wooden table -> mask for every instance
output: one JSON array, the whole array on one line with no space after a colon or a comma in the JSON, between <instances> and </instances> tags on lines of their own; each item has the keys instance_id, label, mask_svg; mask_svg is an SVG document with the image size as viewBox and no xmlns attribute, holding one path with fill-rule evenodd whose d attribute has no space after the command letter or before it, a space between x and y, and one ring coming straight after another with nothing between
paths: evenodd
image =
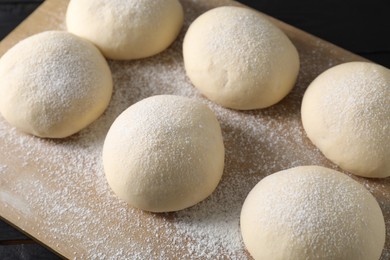
<instances>
[{"instance_id":1,"label":"wooden table","mask_svg":"<svg viewBox=\"0 0 390 260\"><path fill-rule=\"evenodd\" d=\"M38 243L32 238L23 234L0 218L0 259L58 259L59 257ZM18 1L6 2L0 2L0 41L7 35L39 6L44 0L16 0Z\"/></svg>"},{"instance_id":2,"label":"wooden table","mask_svg":"<svg viewBox=\"0 0 390 260\"><path fill-rule=\"evenodd\" d=\"M270 19L286 33L297 47L301 60L301 69L297 84L291 94L280 103L268 109L243 112L225 109L204 99L192 86L185 76L181 53L181 43L189 23L206 10L221 5L239 5L229 0L199 1L182 0L186 17L184 28L175 43L166 51L154 57L138 61L120 62L110 61L115 87L113 99L106 113L96 122L82 132L64 140L48 140L32 137L18 132L0 118L0 216L17 226L58 253L68 258L103 258L107 257L130 258L160 257L167 258L226 257L244 259L251 259L240 241L238 224L240 207L250 189L262 178L276 171L299 165L314 164L339 169L324 158L306 137L300 122L300 102L307 85L320 73L330 67L343 62L364 59L283 23ZM224 175L220 185L210 198L191 209L169 214L150 214L133 209L116 198L107 185L101 167L100 149L108 128L117 115L131 104L148 96L167 93L188 96L202 100L215 111L222 127L226 150L226 165ZM21 39L41 31L58 29L65 30L64 17L67 1L48 0L19 27L0 43L0 55ZM370 180L352 176L367 187L378 200L385 216L387 227L387 239L390 234L390 179ZM388 238L382 259L390 259L390 242ZM236 234L224 231L221 227L229 229Z\"/></svg>"}]
</instances>

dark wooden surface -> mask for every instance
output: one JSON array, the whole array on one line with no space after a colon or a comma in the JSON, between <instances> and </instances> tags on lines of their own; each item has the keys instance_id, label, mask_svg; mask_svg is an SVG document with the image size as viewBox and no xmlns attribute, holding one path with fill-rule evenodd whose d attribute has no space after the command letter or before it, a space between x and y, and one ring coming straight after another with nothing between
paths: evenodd
<instances>
[{"instance_id":1,"label":"dark wooden surface","mask_svg":"<svg viewBox=\"0 0 390 260\"><path fill-rule=\"evenodd\" d=\"M59 259L59 257L32 239L23 234L3 221L0 221L0 259Z\"/></svg>"},{"instance_id":2,"label":"dark wooden surface","mask_svg":"<svg viewBox=\"0 0 390 260\"><path fill-rule=\"evenodd\" d=\"M390 40L388 36L390 31L390 20L386 12L386 1L381 0L363 1L321 1L323 2L304 0L299 1L279 0L271 0L253 1L244 0L240 1L261 11L313 34L390 68ZM35 241L4 222L0 220L0 259L59 259L59 257ZM43 0L0 0L0 39L2 39L40 4Z\"/></svg>"},{"instance_id":3,"label":"dark wooden surface","mask_svg":"<svg viewBox=\"0 0 390 260\"><path fill-rule=\"evenodd\" d=\"M0 220L0 259L7 259L11 260L16 259L25 259L23 260L32 259L54 259L59 259L61 258L47 249L36 241L23 234L5 222Z\"/></svg>"}]
</instances>

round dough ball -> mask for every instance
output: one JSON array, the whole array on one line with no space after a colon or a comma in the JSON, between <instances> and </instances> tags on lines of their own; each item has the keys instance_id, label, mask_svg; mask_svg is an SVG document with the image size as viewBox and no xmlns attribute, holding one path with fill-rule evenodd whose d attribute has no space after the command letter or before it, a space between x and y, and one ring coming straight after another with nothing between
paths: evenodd
<instances>
[{"instance_id":1,"label":"round dough ball","mask_svg":"<svg viewBox=\"0 0 390 260\"><path fill-rule=\"evenodd\" d=\"M354 174L366 177L375 177L382 178L390 176L390 70L382 66L366 62L349 62L331 68L319 75L309 86L304 96L301 110L303 126L309 138L327 158L344 169Z\"/></svg>"},{"instance_id":2,"label":"round dough ball","mask_svg":"<svg viewBox=\"0 0 390 260\"><path fill-rule=\"evenodd\" d=\"M383 214L375 198L360 184L342 173L319 166L302 166L275 173L263 179L254 187L245 200L241 213L241 231L244 242L251 255L256 259L272 259L276 260L293 259L332 259L336 260L352 259L356 260L379 259L385 243L385 226Z\"/></svg>"},{"instance_id":3,"label":"round dough ball","mask_svg":"<svg viewBox=\"0 0 390 260\"><path fill-rule=\"evenodd\" d=\"M242 110L248 110L268 107L278 102L288 94L295 84L299 69L299 58L297 50L285 34L270 22L263 15L256 11L240 7L225 6L213 9L200 16L191 24L184 38L183 49L184 62L186 73L196 88L209 99L225 107Z\"/></svg>"},{"instance_id":4,"label":"round dough ball","mask_svg":"<svg viewBox=\"0 0 390 260\"><path fill-rule=\"evenodd\" d=\"M71 0L68 6L66 17L67 30L94 43L103 53L107 57L112 59L125 60L142 58L154 55L164 50L174 41L181 29L183 22L183 10L179 0L123 0L119 1L95 0Z\"/></svg>"},{"instance_id":5,"label":"round dough ball","mask_svg":"<svg viewBox=\"0 0 390 260\"><path fill-rule=\"evenodd\" d=\"M199 101L179 96L161 95L147 98L133 105L123 112L115 121L108 132L103 149L103 160L106 176L109 184L118 197L126 201L133 206L150 212L166 212L180 210L191 206L201 201L210 195L218 184L223 173L224 161L224 146L220 126L213 112L205 105Z\"/></svg>"},{"instance_id":6,"label":"round dough ball","mask_svg":"<svg viewBox=\"0 0 390 260\"><path fill-rule=\"evenodd\" d=\"M54 31L49 31L34 35L21 41L9 50L0 60L0 112L9 123L20 130L40 137L61 138L71 135L81 130L99 117L107 107L111 98L113 84L110 70L106 61L97 48L85 40L66 32Z\"/></svg>"}]
</instances>

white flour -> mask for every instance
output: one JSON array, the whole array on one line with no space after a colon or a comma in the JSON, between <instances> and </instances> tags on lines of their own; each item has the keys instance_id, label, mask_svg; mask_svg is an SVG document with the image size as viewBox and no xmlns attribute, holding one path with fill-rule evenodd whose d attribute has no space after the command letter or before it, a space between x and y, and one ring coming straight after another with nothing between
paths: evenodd
<instances>
[{"instance_id":1,"label":"white flour","mask_svg":"<svg viewBox=\"0 0 390 260\"><path fill-rule=\"evenodd\" d=\"M203 98L187 79L184 71L181 50L182 39L189 22L212 5L206 6L199 1L183 1L186 18L186 24L178 39L169 49L154 57L135 61L110 62L114 80L114 94L109 107L103 116L83 131L64 140L49 140L36 138L16 131L0 117L0 189L5 196L1 196L2 216L19 216L20 220L9 219L54 249L70 258L91 259L250 259L243 245L239 228L239 215L243 201L253 186L265 176L293 166L315 164L334 168L306 138L300 123L300 103L304 90L312 79L329 66L342 62L326 50L320 41L316 47L302 41L294 40L300 52L302 65L297 85L289 96L276 105L268 109L242 112L226 109L214 104ZM225 170L221 183L209 198L193 207L179 212L166 214L151 214L134 209L116 198L107 185L101 163L101 151L105 135L114 119L127 107L144 98L158 94L174 94L192 97L202 100L215 112L221 124L226 149ZM390 186L390 180L373 181L359 179L376 195L380 195L380 204L387 220L387 234L390 235L390 194L383 191ZM28 205L29 212L20 212L19 205ZM390 252L387 248L382 259L390 259ZM12 204L11 197L19 198L18 205Z\"/></svg>"}]
</instances>

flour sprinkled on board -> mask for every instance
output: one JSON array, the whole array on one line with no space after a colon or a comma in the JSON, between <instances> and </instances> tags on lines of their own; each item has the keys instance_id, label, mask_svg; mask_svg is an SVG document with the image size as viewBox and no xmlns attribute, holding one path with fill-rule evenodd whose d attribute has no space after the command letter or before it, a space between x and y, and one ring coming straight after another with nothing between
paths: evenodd
<instances>
[{"instance_id":1,"label":"flour sprinkled on board","mask_svg":"<svg viewBox=\"0 0 390 260\"><path fill-rule=\"evenodd\" d=\"M6 217L17 222L18 226L69 258L80 259L125 259L251 259L242 243L239 226L239 213L246 196L256 183L269 174L295 166L316 164L334 168L307 139L301 126L299 109L303 92L311 80L330 65L340 63L340 59L328 52L328 47L296 39L292 39L300 52L302 66L298 82L292 93L278 104L267 109L241 112L223 108L202 97L185 76L181 51L183 36L190 22L206 10L216 6L214 1L182 1L185 12L185 26L178 38L169 49L158 55L147 59L124 62L110 62L114 81L114 93L110 105L103 116L83 131L64 140L39 139L16 131L0 117L0 187L2 191L16 196L30 207L30 213L19 212L7 199L0 201L6 209ZM101 152L105 136L111 124L122 111L139 100L156 94L173 94L196 98L208 105L216 114L221 124L226 149L225 170L221 181L216 190L208 199L186 210L167 214L151 214L132 208L116 198L109 188L104 175L101 159ZM387 222L387 235L390 236L390 194L384 191L390 187L390 180L372 181L357 178L378 198ZM381 259L390 259L390 251L386 249ZM226 4L232 2L220 1ZM386 247L390 248L388 240Z\"/></svg>"}]
</instances>

